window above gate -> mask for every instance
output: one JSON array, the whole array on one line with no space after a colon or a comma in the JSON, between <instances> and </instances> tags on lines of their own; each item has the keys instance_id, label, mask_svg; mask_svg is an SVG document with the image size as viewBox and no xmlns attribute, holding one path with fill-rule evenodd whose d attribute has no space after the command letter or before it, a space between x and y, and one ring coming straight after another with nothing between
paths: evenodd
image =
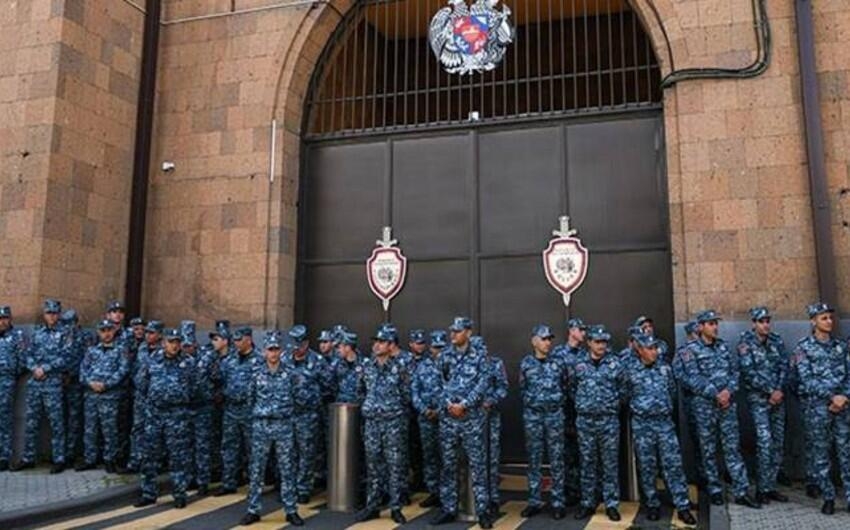
<instances>
[{"instance_id":1,"label":"window above gate","mask_svg":"<svg viewBox=\"0 0 850 530\"><path fill-rule=\"evenodd\" d=\"M575 114L589 114L657 106L661 99L660 68L642 24L625 0L505 0L496 7L508 6L517 33L502 61L492 71L467 75L447 74L432 52L427 33L432 16L447 4L444 0L361 0L350 10L326 46L313 77L307 99L306 139L319 139L503 121L530 120Z\"/></svg>"}]
</instances>

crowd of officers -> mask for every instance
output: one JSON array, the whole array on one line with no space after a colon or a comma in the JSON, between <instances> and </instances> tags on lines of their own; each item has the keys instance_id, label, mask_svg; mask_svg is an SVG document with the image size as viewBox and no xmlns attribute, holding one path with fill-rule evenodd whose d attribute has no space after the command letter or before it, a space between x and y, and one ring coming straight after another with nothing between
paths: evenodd
<instances>
[{"instance_id":1,"label":"crowd of officers","mask_svg":"<svg viewBox=\"0 0 850 530\"><path fill-rule=\"evenodd\" d=\"M171 475L175 508L184 508L189 488L204 496L218 472L222 483L215 495L235 494L246 472L249 488L247 512L240 523L247 525L260 520L263 485L270 480L278 487L288 523L302 525L297 509L324 480L329 402L359 405L366 461L365 504L355 517L359 522L377 518L385 502L395 523L406 523L401 507L410 502L410 491L423 486L428 493L422 507L440 506L432 524L452 522L458 514L457 472L460 449L468 458L478 523L490 529L499 511L500 405L510 389L505 366L472 331L472 321L457 316L446 331L410 330L407 350L401 347L398 329L389 322L377 327L369 354L358 351L358 336L342 324L321 332L314 352L305 325L294 325L286 334L270 329L255 346L252 328L218 320L205 345L198 344L194 322L184 320L179 328L165 328L161 321L134 319L125 328L123 304L110 302L94 338L79 326L74 310L64 311L57 300L45 300L42 321L28 337L11 323L11 308L0 306L0 472L10 468L13 394L18 375L27 373L25 447L12 471L34 467L39 422L46 415L51 429L52 474L76 461L76 470L89 470L102 462L108 472L142 473L142 496L135 506L153 505L158 495L156 478L164 461ZM638 467L643 502L651 521L661 516L656 477L663 477L681 521L694 524L673 417L676 389L682 388L687 418L699 452L699 475L714 505L726 502L716 457L722 454L735 503L755 508L771 501L788 501L776 488L783 458L786 393L794 393L800 401L805 434L807 494L823 497L823 514L835 513L835 488L830 476L830 449L834 445L843 482L850 485L850 356L846 343L833 335L834 309L820 302L807 307L812 332L789 351L771 328L771 315L765 306L751 309L752 326L732 348L718 336L720 316L712 310L701 311L685 328L688 340L674 352L655 333L652 319L640 316L628 331L629 347L612 353L610 333L602 325L586 326L578 317L568 320L565 343L554 347L555 334L546 324L533 327L529 352L521 361L518 380L528 460L528 504L521 514L529 518L543 511L542 466L548 459L552 480L549 502L555 520L566 516L566 507L578 504L576 519L591 517L601 500L608 518L619 521L619 460L621 417L627 417ZM743 393L754 421L757 444L756 496L751 498L749 478L741 455L736 396Z\"/></svg>"}]
</instances>

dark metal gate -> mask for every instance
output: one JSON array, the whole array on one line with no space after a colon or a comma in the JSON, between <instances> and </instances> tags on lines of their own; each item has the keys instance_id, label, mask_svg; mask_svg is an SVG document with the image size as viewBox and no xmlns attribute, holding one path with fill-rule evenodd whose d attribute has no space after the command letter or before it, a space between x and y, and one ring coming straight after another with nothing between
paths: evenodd
<instances>
[{"instance_id":1,"label":"dark metal gate","mask_svg":"<svg viewBox=\"0 0 850 530\"><path fill-rule=\"evenodd\" d=\"M316 331L342 321L357 331L365 348L376 325L384 319L379 301L368 291L364 263L384 225L391 225L409 261L408 284L392 304L391 318L401 329L445 327L455 314L471 314L493 353L505 359L512 388L504 408L504 462L526 461L515 372L529 345L530 328L541 321L561 330L568 315L559 296L544 280L541 255L561 214L567 214L590 251L590 269L584 286L572 297L571 314L612 327L619 347L627 325L639 314L653 314L663 337L672 338L673 325L671 263L658 68L636 16L619 0L520 0L508 3L519 19L518 40L496 73L458 79L440 73L420 30L442 2L363 2L354 8L325 52L308 99L301 186L296 317ZM479 112L479 120L467 120L472 110ZM392 58L405 49L405 62Z\"/></svg>"}]
</instances>

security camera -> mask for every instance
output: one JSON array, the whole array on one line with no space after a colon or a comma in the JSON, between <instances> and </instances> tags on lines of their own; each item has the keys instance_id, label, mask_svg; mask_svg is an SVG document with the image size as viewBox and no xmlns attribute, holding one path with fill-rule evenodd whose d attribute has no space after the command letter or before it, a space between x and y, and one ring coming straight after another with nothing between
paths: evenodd
<instances>
[{"instance_id":1,"label":"security camera","mask_svg":"<svg viewBox=\"0 0 850 530\"><path fill-rule=\"evenodd\" d=\"M161 167L163 172L170 172L174 171L175 167L176 167L174 162L168 161L163 161Z\"/></svg>"}]
</instances>

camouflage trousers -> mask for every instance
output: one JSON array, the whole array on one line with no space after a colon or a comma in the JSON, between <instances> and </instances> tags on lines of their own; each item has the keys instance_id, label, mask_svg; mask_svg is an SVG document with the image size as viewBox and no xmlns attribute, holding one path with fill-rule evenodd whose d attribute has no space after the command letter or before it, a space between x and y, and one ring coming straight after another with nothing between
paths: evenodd
<instances>
[{"instance_id":1,"label":"camouflage trousers","mask_svg":"<svg viewBox=\"0 0 850 530\"><path fill-rule=\"evenodd\" d=\"M501 415L499 411L495 409L491 409L487 414L488 430L487 428L488 442L488 492L490 504L500 504L499 486L501 477L499 472L501 449Z\"/></svg>"},{"instance_id":2,"label":"camouflage trousers","mask_svg":"<svg viewBox=\"0 0 850 530\"><path fill-rule=\"evenodd\" d=\"M806 445L808 449L806 456L811 459L811 468L816 483L819 487L825 500L834 500L836 495L835 487L830 474L830 449L834 446L838 462L841 477L845 487L845 496L850 503L850 443L850 412L846 409L838 415L829 412L827 399L817 401L801 401L801 407L804 423Z\"/></svg>"},{"instance_id":3,"label":"camouflage trousers","mask_svg":"<svg viewBox=\"0 0 850 530\"><path fill-rule=\"evenodd\" d=\"M717 441L719 435L726 466L732 480L732 492L735 497L743 496L747 493L749 486L746 468L740 450L740 437L739 433L737 407L733 398L728 408L720 409L714 400L695 395L691 402L697 422L697 429L702 465L709 494L722 493L723 489L718 468L717 455L718 446Z\"/></svg>"},{"instance_id":4,"label":"camouflage trousers","mask_svg":"<svg viewBox=\"0 0 850 530\"><path fill-rule=\"evenodd\" d=\"M479 515L487 512L489 500L489 487L487 473L488 466L484 433L486 417L482 410L468 411L463 419L440 417L440 435L442 467L440 485L440 497L443 510L455 514L458 509L458 451L462 445L468 460L475 500L476 513Z\"/></svg>"},{"instance_id":5,"label":"camouflage trousers","mask_svg":"<svg viewBox=\"0 0 850 530\"><path fill-rule=\"evenodd\" d=\"M221 452L222 464L222 488L227 489L236 489L238 485L240 472L245 462L250 460L251 434L251 407L246 405L226 405L223 416Z\"/></svg>"},{"instance_id":6,"label":"camouflage trousers","mask_svg":"<svg viewBox=\"0 0 850 530\"><path fill-rule=\"evenodd\" d=\"M11 375L0 375L0 461L5 461L7 464L11 459L13 438L12 433L14 422L14 415L13 406L15 394L15 390L16 378Z\"/></svg>"},{"instance_id":7,"label":"camouflage trousers","mask_svg":"<svg viewBox=\"0 0 850 530\"><path fill-rule=\"evenodd\" d=\"M189 411L187 407L178 407L165 409L150 407L145 429L145 455L143 463L141 486L143 499L156 499L158 495L157 477L163 453L167 451L169 471L172 483L172 494L175 499L185 498L188 486L191 454L191 445L189 421Z\"/></svg>"},{"instance_id":8,"label":"camouflage trousers","mask_svg":"<svg viewBox=\"0 0 850 530\"><path fill-rule=\"evenodd\" d=\"M280 493L284 514L296 513L297 509L296 498L296 477L291 471L294 466L294 427L292 418L281 419L263 418L254 418L251 430L251 455L249 469L249 479L248 512L259 515L262 510L262 493L266 469L271 449L274 448L278 473L277 479L281 481Z\"/></svg>"},{"instance_id":9,"label":"camouflage trousers","mask_svg":"<svg viewBox=\"0 0 850 530\"><path fill-rule=\"evenodd\" d=\"M377 509L379 505L386 486L386 492L389 496L390 509L401 509L401 497L406 479L403 464L403 447L407 444L404 436L405 424L408 420L406 415L389 418L365 418L364 433L364 442L366 455L367 473L367 499L366 508L371 509Z\"/></svg>"},{"instance_id":10,"label":"camouflage trousers","mask_svg":"<svg viewBox=\"0 0 850 530\"><path fill-rule=\"evenodd\" d=\"M322 441L318 438L319 424L319 414L317 410L297 411L294 416L295 428L295 444L294 469L297 474L297 495L311 495L313 487L317 445Z\"/></svg>"},{"instance_id":11,"label":"camouflage trousers","mask_svg":"<svg viewBox=\"0 0 850 530\"><path fill-rule=\"evenodd\" d=\"M776 406L770 405L765 397L756 393L749 393L747 398L755 430L757 455L757 487L759 492L767 492L776 490L776 481L778 473L782 465L784 453L784 439L786 410L784 402Z\"/></svg>"},{"instance_id":12,"label":"camouflage trousers","mask_svg":"<svg viewBox=\"0 0 850 530\"><path fill-rule=\"evenodd\" d=\"M691 508L688 496L687 483L684 475L681 452L672 418L666 415L657 416L631 416L631 429L638 466L639 478L647 507L661 507L656 484L660 464L662 474L667 488L677 509L682 510Z\"/></svg>"},{"instance_id":13,"label":"camouflage trousers","mask_svg":"<svg viewBox=\"0 0 850 530\"><path fill-rule=\"evenodd\" d=\"M63 393L66 423L66 447L65 452L66 458L69 462L73 462L80 454L84 446L83 436L84 416L85 388L75 378L65 387Z\"/></svg>"},{"instance_id":14,"label":"camouflage trousers","mask_svg":"<svg viewBox=\"0 0 850 530\"><path fill-rule=\"evenodd\" d=\"M144 436L146 413L146 400L144 395L140 391L136 390L134 392L132 422L130 437L130 445L129 466L137 469L141 469L141 465L144 458L144 453L143 449L144 443Z\"/></svg>"},{"instance_id":15,"label":"camouflage trousers","mask_svg":"<svg viewBox=\"0 0 850 530\"><path fill-rule=\"evenodd\" d=\"M204 404L191 409L191 435L193 442L192 477L199 486L209 485L211 478L211 460L213 452L213 404Z\"/></svg>"},{"instance_id":16,"label":"camouflage trousers","mask_svg":"<svg viewBox=\"0 0 850 530\"><path fill-rule=\"evenodd\" d=\"M423 476L426 487L429 494L439 495L440 454L439 423L439 419L429 420L423 415L419 415L418 420L420 437L423 457Z\"/></svg>"},{"instance_id":17,"label":"camouflage trousers","mask_svg":"<svg viewBox=\"0 0 850 530\"><path fill-rule=\"evenodd\" d=\"M528 504L532 506L542 506L542 469L544 458L544 450L547 450L553 481L550 493L552 506L556 508L565 506L564 425L563 409L548 411L537 411L525 408L523 414L526 452L529 458L528 473Z\"/></svg>"},{"instance_id":18,"label":"camouflage trousers","mask_svg":"<svg viewBox=\"0 0 850 530\"><path fill-rule=\"evenodd\" d=\"M565 485L565 498L580 499L580 466L578 444L576 429L576 414L574 404L569 398L564 408L564 428L565 432L564 445Z\"/></svg>"},{"instance_id":19,"label":"camouflage trousers","mask_svg":"<svg viewBox=\"0 0 850 530\"><path fill-rule=\"evenodd\" d=\"M84 459L86 464L96 464L99 451L98 434L102 435L103 443L102 457L105 463L115 463L118 450L118 439L117 428L119 400L119 396L103 396L91 391L87 391L85 397L85 424L84 447Z\"/></svg>"},{"instance_id":20,"label":"camouflage trousers","mask_svg":"<svg viewBox=\"0 0 850 530\"><path fill-rule=\"evenodd\" d=\"M36 446L41 418L46 415L50 423L52 459L53 463L65 463L65 436L63 390L60 381L37 381L31 379L27 382L26 391L25 439L25 445L21 461L34 463L36 455Z\"/></svg>"},{"instance_id":21,"label":"camouflage trousers","mask_svg":"<svg viewBox=\"0 0 850 530\"><path fill-rule=\"evenodd\" d=\"M576 421L580 458L581 494L581 505L588 508L595 508L598 503L597 491L601 489L603 502L607 508L619 506L619 462L620 424L619 415L592 415L578 414Z\"/></svg>"}]
</instances>

